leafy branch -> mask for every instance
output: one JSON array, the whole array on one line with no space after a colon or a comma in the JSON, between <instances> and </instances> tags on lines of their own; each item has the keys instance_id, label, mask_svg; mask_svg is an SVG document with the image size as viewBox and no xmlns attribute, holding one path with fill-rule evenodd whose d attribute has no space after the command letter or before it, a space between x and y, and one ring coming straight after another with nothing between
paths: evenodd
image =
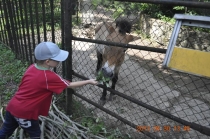
<instances>
[{"instance_id":1,"label":"leafy branch","mask_svg":"<svg viewBox=\"0 0 210 139\"><path fill-rule=\"evenodd\" d=\"M103 71L99 71L97 76L96 79L97 81L104 84L105 85L107 86L105 87L110 87L109 84L110 78L109 77L105 77L103 73L101 72Z\"/></svg>"}]
</instances>

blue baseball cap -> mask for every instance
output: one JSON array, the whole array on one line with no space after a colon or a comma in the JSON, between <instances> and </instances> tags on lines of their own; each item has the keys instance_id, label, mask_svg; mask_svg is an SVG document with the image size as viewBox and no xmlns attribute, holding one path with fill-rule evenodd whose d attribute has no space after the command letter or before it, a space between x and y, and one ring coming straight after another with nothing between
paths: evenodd
<instances>
[{"instance_id":1,"label":"blue baseball cap","mask_svg":"<svg viewBox=\"0 0 210 139\"><path fill-rule=\"evenodd\" d=\"M65 61L67 58L69 54L69 52L67 51L61 50L55 43L49 42L42 42L35 47L34 55L35 53L35 58L38 60L44 60L51 59L57 61Z\"/></svg>"}]
</instances>

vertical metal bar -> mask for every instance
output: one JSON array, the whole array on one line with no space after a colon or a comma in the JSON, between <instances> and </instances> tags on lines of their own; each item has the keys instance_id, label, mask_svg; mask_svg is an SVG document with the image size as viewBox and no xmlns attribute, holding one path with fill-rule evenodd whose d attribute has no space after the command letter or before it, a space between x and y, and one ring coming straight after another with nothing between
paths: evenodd
<instances>
[{"instance_id":1,"label":"vertical metal bar","mask_svg":"<svg viewBox=\"0 0 210 139\"><path fill-rule=\"evenodd\" d=\"M65 3L65 0L61 0L61 36L64 36L64 12L65 10L64 11L65 5L64 7ZM64 37L61 38L62 40L61 39L62 43L61 48L65 50L67 49L64 47L64 41L65 41Z\"/></svg>"},{"instance_id":2,"label":"vertical metal bar","mask_svg":"<svg viewBox=\"0 0 210 139\"><path fill-rule=\"evenodd\" d=\"M23 41L24 53L26 54L24 54L26 58L27 61L29 61L29 59L27 47L26 35L25 30L25 23L23 17L24 17L23 12L24 11L25 13L26 11L25 12L23 8L22 4L22 0L19 0L19 5L20 15L21 21L22 27L21 25L23 35L23 39L24 43ZM23 2L24 4L24 1Z\"/></svg>"},{"instance_id":3,"label":"vertical metal bar","mask_svg":"<svg viewBox=\"0 0 210 139\"><path fill-rule=\"evenodd\" d=\"M5 40L3 32L3 27L1 26L3 26L2 22L3 18L0 17L0 24L1 22L0 27L0 41L3 42Z\"/></svg>"},{"instance_id":4,"label":"vertical metal bar","mask_svg":"<svg viewBox=\"0 0 210 139\"><path fill-rule=\"evenodd\" d=\"M1 34L0 38L2 42L6 44L7 41L8 43L7 37L5 36L7 36L5 31L4 28L5 25L4 18L5 17L3 13L4 13L3 8L3 4L1 0L0 3L0 14L1 12L0 19L0 24L1 22L0 26L0 30Z\"/></svg>"},{"instance_id":5,"label":"vertical metal bar","mask_svg":"<svg viewBox=\"0 0 210 139\"><path fill-rule=\"evenodd\" d=\"M47 41L47 37L46 28L46 19L45 15L46 15L45 9L45 5L44 0L42 0L42 13L43 21L44 35L44 41Z\"/></svg>"},{"instance_id":6,"label":"vertical metal bar","mask_svg":"<svg viewBox=\"0 0 210 139\"><path fill-rule=\"evenodd\" d=\"M12 17L13 25L12 26L14 29L13 33L14 32L13 36L14 34L14 38L16 53L18 54L18 58L21 54L21 50L19 42L19 38L18 27L17 18L17 14L18 10L17 12L17 7L15 3L14 4L14 0L11 1L11 5L12 11L11 9L12 13Z\"/></svg>"},{"instance_id":7,"label":"vertical metal bar","mask_svg":"<svg viewBox=\"0 0 210 139\"><path fill-rule=\"evenodd\" d=\"M25 15L25 19L26 27L28 43L27 45L28 45L26 53L28 53L29 57L29 61L32 65L33 62L32 57L32 52L30 40L29 24L28 22L29 18L28 20L28 13L27 4L28 4L27 0L24 0L24 7L25 13L24 11Z\"/></svg>"},{"instance_id":8,"label":"vertical metal bar","mask_svg":"<svg viewBox=\"0 0 210 139\"><path fill-rule=\"evenodd\" d=\"M34 8L32 8L32 5L31 0L29 0L29 11L30 19L30 23L31 29L30 27L31 31L31 34L30 35L32 39L32 43L33 47L32 47L34 51L35 47L35 41L34 28L34 21L33 17L34 17L32 9L34 10ZM32 53L29 54L32 55ZM34 61L33 60L33 62L34 62Z\"/></svg>"},{"instance_id":9,"label":"vertical metal bar","mask_svg":"<svg viewBox=\"0 0 210 139\"><path fill-rule=\"evenodd\" d=\"M166 63L166 65L167 67L170 61L171 56L175 45L176 43L176 41L178 37L180 29L182 24L182 20L177 20L177 26L178 27L174 28L175 33L174 36L171 36L171 43L170 50L168 52L168 57Z\"/></svg>"},{"instance_id":10,"label":"vertical metal bar","mask_svg":"<svg viewBox=\"0 0 210 139\"><path fill-rule=\"evenodd\" d=\"M9 38L6 28L6 17L3 4L5 3L3 1L1 5L2 6L3 10L2 8L3 12L1 12L5 14L2 15L2 21L3 25L2 23L3 30L4 36L5 34L5 39L4 43L8 46L9 46Z\"/></svg>"},{"instance_id":11,"label":"vertical metal bar","mask_svg":"<svg viewBox=\"0 0 210 139\"><path fill-rule=\"evenodd\" d=\"M35 11L36 17L35 15L36 19L36 30L38 43L40 43L40 30L39 23L40 25L39 20L40 15L39 17L38 6L39 8L37 1L38 0L35 0Z\"/></svg>"},{"instance_id":12,"label":"vertical metal bar","mask_svg":"<svg viewBox=\"0 0 210 139\"><path fill-rule=\"evenodd\" d=\"M77 11L77 0L71 0L71 11L72 15L75 15Z\"/></svg>"},{"instance_id":13,"label":"vertical metal bar","mask_svg":"<svg viewBox=\"0 0 210 139\"><path fill-rule=\"evenodd\" d=\"M66 1L62 0L61 0L61 4L60 2L61 8L61 37L62 35L61 40L62 38L61 43L61 48L65 50L67 49L64 47L65 42L63 41L65 41L63 35L64 37L64 5L65 3L64 2ZM66 62L62 62L62 73L64 78L66 78Z\"/></svg>"},{"instance_id":14,"label":"vertical metal bar","mask_svg":"<svg viewBox=\"0 0 210 139\"><path fill-rule=\"evenodd\" d=\"M76 13L76 17L77 21L76 19L78 25L79 23L79 16L80 8L80 4L79 0L77 0L77 6Z\"/></svg>"},{"instance_id":15,"label":"vertical metal bar","mask_svg":"<svg viewBox=\"0 0 210 139\"><path fill-rule=\"evenodd\" d=\"M16 25L14 21L15 16L15 12L13 6L13 1L9 0L8 0L8 4L7 2L9 16L11 29L12 34L11 38L12 36L12 42L13 40L12 45L14 45L10 47L12 47L14 52L15 52L15 57L17 57L19 53L19 51L17 45L17 40L16 35L17 37L15 26Z\"/></svg>"},{"instance_id":16,"label":"vertical metal bar","mask_svg":"<svg viewBox=\"0 0 210 139\"><path fill-rule=\"evenodd\" d=\"M54 9L53 0L50 0L50 8L51 22L51 30L52 42L56 43L55 42L55 34L54 21L55 21L54 18ZM54 72L56 72L56 69L58 68L54 68Z\"/></svg>"},{"instance_id":17,"label":"vertical metal bar","mask_svg":"<svg viewBox=\"0 0 210 139\"><path fill-rule=\"evenodd\" d=\"M67 65L66 70L68 71L67 75L67 79L71 81L72 81L72 50L72 28L71 30L72 24L72 18L71 20L72 14L72 10L71 12L72 5L72 1L70 0L64 0L64 9L65 7L64 16L64 29L65 37L64 35L65 39L65 47L66 45L68 52L69 50L69 56L66 62L67 62ZM73 101L72 95L74 91L73 89L67 89L66 98L66 113L69 115L73 114L72 113L72 99Z\"/></svg>"},{"instance_id":18,"label":"vertical metal bar","mask_svg":"<svg viewBox=\"0 0 210 139\"><path fill-rule=\"evenodd\" d=\"M52 38L52 42L55 42L55 28L54 25L55 27L54 20L55 22L54 17L54 7L53 0L50 0L51 16L51 26Z\"/></svg>"},{"instance_id":19,"label":"vertical metal bar","mask_svg":"<svg viewBox=\"0 0 210 139\"><path fill-rule=\"evenodd\" d=\"M19 12L20 14L20 9L18 3L18 2L19 1L15 0L15 6L16 14L16 18L17 22L16 20L17 27L16 31L17 30L18 37L17 35L18 40L18 44L20 49L20 56L18 57L22 57L20 58L25 59L24 50L22 36L21 26L20 21L20 16Z\"/></svg>"},{"instance_id":20,"label":"vertical metal bar","mask_svg":"<svg viewBox=\"0 0 210 139\"><path fill-rule=\"evenodd\" d=\"M178 21L176 21L174 27L174 28L171 35L167 49L167 50L164 61L163 62L163 66L167 66L169 54L169 51L171 51L171 49L173 41L173 37L176 33L176 30L175 30L178 26Z\"/></svg>"},{"instance_id":21,"label":"vertical metal bar","mask_svg":"<svg viewBox=\"0 0 210 139\"><path fill-rule=\"evenodd\" d=\"M8 38L9 42L8 43L8 47L9 45L11 49L14 50L13 47L13 42L11 30L10 25L8 12L7 9L8 11L7 4L8 6L8 1L7 0L3 0L3 6L5 15L6 25L6 30L8 34Z\"/></svg>"}]
</instances>

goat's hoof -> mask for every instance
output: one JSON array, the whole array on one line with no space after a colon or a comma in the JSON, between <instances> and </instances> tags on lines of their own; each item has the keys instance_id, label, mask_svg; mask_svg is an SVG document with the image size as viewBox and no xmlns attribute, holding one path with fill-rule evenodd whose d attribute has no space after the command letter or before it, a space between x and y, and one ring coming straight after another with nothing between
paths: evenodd
<instances>
[{"instance_id":1,"label":"goat's hoof","mask_svg":"<svg viewBox=\"0 0 210 139\"><path fill-rule=\"evenodd\" d=\"M99 100L98 104L99 102L99 105L104 106L106 102L106 100Z\"/></svg>"}]
</instances>

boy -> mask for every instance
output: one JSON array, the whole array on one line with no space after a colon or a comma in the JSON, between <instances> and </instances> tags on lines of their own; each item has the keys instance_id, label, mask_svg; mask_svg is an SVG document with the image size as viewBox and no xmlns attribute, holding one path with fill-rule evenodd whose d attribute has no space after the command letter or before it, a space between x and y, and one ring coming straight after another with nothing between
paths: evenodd
<instances>
[{"instance_id":1,"label":"boy","mask_svg":"<svg viewBox=\"0 0 210 139\"><path fill-rule=\"evenodd\" d=\"M24 74L18 89L14 96L9 102L6 108L6 113L5 120L2 127L0 131L0 139L4 139L12 135L15 129L19 126L25 130L29 134L31 139L40 139L41 131L40 131L38 115L47 116L50 106L53 94L53 93L60 94L64 89L69 88L73 88L82 86L87 84L91 84L96 85L97 81L93 79L82 81L74 82L70 82L62 78L58 75L49 69L56 67L61 61L66 60L68 56L68 52L60 49L57 45L51 42L42 42L36 46L34 53L37 63L30 65Z\"/></svg>"}]
</instances>

